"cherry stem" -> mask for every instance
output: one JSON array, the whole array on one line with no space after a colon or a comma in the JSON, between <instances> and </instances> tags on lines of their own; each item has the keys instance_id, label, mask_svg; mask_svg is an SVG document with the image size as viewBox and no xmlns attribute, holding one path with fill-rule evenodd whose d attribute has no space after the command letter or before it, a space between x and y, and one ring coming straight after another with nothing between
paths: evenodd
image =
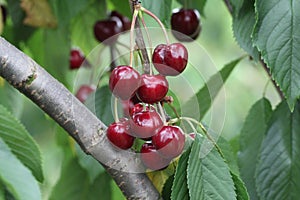
<instances>
[{"instance_id":1,"label":"cherry stem","mask_svg":"<svg viewBox=\"0 0 300 200\"><path fill-rule=\"evenodd\" d=\"M114 99L114 118L115 122L119 122L118 111L118 100L115 96Z\"/></svg>"},{"instance_id":2,"label":"cherry stem","mask_svg":"<svg viewBox=\"0 0 300 200\"><path fill-rule=\"evenodd\" d=\"M167 123L166 120L166 116L164 112L164 110L160 102L157 103L157 104L159 112L161 115L162 119L165 125Z\"/></svg>"},{"instance_id":3,"label":"cherry stem","mask_svg":"<svg viewBox=\"0 0 300 200\"><path fill-rule=\"evenodd\" d=\"M131 25L130 32L130 59L129 64L132 68L133 61L133 57L134 45L134 28L135 26L138 13L139 12L138 9L135 8L134 11Z\"/></svg>"},{"instance_id":4,"label":"cherry stem","mask_svg":"<svg viewBox=\"0 0 300 200\"><path fill-rule=\"evenodd\" d=\"M155 20L156 20L158 24L159 24L163 31L165 37L166 43L168 46L170 43L169 38L167 34L166 30L163 24L157 16L150 11L143 7L140 8L140 9L151 17Z\"/></svg>"},{"instance_id":5,"label":"cherry stem","mask_svg":"<svg viewBox=\"0 0 300 200\"><path fill-rule=\"evenodd\" d=\"M145 30L147 38L150 51L150 59L152 56L152 42L150 37L149 32L147 27L143 16L141 12L139 12L139 16L142 22L142 24ZM154 74L153 73L151 66L150 67L150 75Z\"/></svg>"}]
</instances>

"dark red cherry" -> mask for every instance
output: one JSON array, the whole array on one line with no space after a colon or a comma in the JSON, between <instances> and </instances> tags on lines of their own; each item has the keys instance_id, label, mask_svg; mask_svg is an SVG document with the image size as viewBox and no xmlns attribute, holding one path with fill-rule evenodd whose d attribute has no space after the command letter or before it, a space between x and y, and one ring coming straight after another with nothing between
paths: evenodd
<instances>
[{"instance_id":1,"label":"dark red cherry","mask_svg":"<svg viewBox=\"0 0 300 200\"><path fill-rule=\"evenodd\" d=\"M122 120L119 122L115 122L110 125L107 130L107 136L110 142L117 147L118 147L125 150L131 148L134 142L134 137L130 135L129 134L129 127L128 120Z\"/></svg>"},{"instance_id":2,"label":"dark red cherry","mask_svg":"<svg viewBox=\"0 0 300 200\"><path fill-rule=\"evenodd\" d=\"M78 90L75 96L80 100L78 101L84 102L85 102L85 101L92 92L95 91L95 87L94 86L86 85L82 85Z\"/></svg>"},{"instance_id":3,"label":"dark red cherry","mask_svg":"<svg viewBox=\"0 0 300 200\"><path fill-rule=\"evenodd\" d=\"M97 40L107 45L110 45L116 42L118 35L122 30L122 22L116 17L108 19L97 21L94 25L94 34Z\"/></svg>"},{"instance_id":4,"label":"dark red cherry","mask_svg":"<svg viewBox=\"0 0 300 200\"><path fill-rule=\"evenodd\" d=\"M130 127L131 133L135 136L139 138L148 138L156 134L163 126L163 122L159 114L154 110L143 110L145 111L138 112L132 115L132 118L128 121L130 121Z\"/></svg>"},{"instance_id":5,"label":"dark red cherry","mask_svg":"<svg viewBox=\"0 0 300 200\"><path fill-rule=\"evenodd\" d=\"M127 100L133 97L140 84L140 75L136 70L129 66L122 65L115 68L110 75L109 84L110 89L115 96L118 97L123 100Z\"/></svg>"},{"instance_id":6,"label":"dark red cherry","mask_svg":"<svg viewBox=\"0 0 300 200\"><path fill-rule=\"evenodd\" d=\"M129 18L123 15L116 11L112 11L110 15L112 17L116 17L120 19L122 23L122 27L123 29L121 30L125 31L130 30L131 26L131 22Z\"/></svg>"},{"instance_id":7,"label":"dark red cherry","mask_svg":"<svg viewBox=\"0 0 300 200\"><path fill-rule=\"evenodd\" d=\"M70 57L69 61L70 65L70 69L76 69L80 68L85 59L85 58L81 51L77 49L72 49L70 53Z\"/></svg>"},{"instance_id":8,"label":"dark red cherry","mask_svg":"<svg viewBox=\"0 0 300 200\"><path fill-rule=\"evenodd\" d=\"M180 41L192 41L197 38L201 30L200 19L200 15L197 9L174 9L171 18L171 26L173 35Z\"/></svg>"},{"instance_id":9,"label":"dark red cherry","mask_svg":"<svg viewBox=\"0 0 300 200\"><path fill-rule=\"evenodd\" d=\"M152 143L144 143L141 148L140 153L140 157L142 161L143 164L149 169L154 170L158 170L163 169L168 166L171 160L172 159L167 159L161 156L155 148Z\"/></svg>"},{"instance_id":10,"label":"dark red cherry","mask_svg":"<svg viewBox=\"0 0 300 200\"><path fill-rule=\"evenodd\" d=\"M137 91L137 95L138 97L142 102L151 104L156 103L162 100L166 95L168 91L168 82L164 76L160 75L155 75L143 74L141 77L141 81L140 86Z\"/></svg>"},{"instance_id":11,"label":"dark red cherry","mask_svg":"<svg viewBox=\"0 0 300 200\"><path fill-rule=\"evenodd\" d=\"M152 140L153 144L162 156L167 158L172 159L180 155L182 152L184 148L185 140L185 136L183 132L180 127L176 126L164 126L163 128L159 130L157 134L152 137Z\"/></svg>"},{"instance_id":12,"label":"dark red cherry","mask_svg":"<svg viewBox=\"0 0 300 200\"><path fill-rule=\"evenodd\" d=\"M180 43L175 43L168 45L162 44L158 45L154 50L152 58L152 63L153 61L154 66L160 74L167 76L174 76L178 75L183 72L186 67L188 60L188 52L184 45Z\"/></svg>"}]
</instances>

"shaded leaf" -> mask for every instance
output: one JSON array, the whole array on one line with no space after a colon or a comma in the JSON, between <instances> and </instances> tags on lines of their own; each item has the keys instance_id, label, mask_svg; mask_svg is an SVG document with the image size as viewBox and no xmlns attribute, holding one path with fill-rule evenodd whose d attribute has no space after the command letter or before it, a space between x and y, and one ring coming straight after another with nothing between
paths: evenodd
<instances>
[{"instance_id":1,"label":"shaded leaf","mask_svg":"<svg viewBox=\"0 0 300 200\"><path fill-rule=\"evenodd\" d=\"M4 25L3 21L3 17L2 10L0 7L0 36L2 34Z\"/></svg>"},{"instance_id":2,"label":"shaded leaf","mask_svg":"<svg viewBox=\"0 0 300 200\"><path fill-rule=\"evenodd\" d=\"M12 152L25 166L29 168L37 180L42 182L44 178L43 176L42 167L41 154L39 149L36 143L31 136L20 122L12 116L12 114L8 112L6 108L0 105L0 138L8 145Z\"/></svg>"},{"instance_id":3,"label":"shaded leaf","mask_svg":"<svg viewBox=\"0 0 300 200\"><path fill-rule=\"evenodd\" d=\"M231 171L231 175L234 182L235 190L237 196L237 200L248 200L250 199L249 195L247 191L247 189L244 183L238 175L232 172Z\"/></svg>"},{"instance_id":4,"label":"shaded leaf","mask_svg":"<svg viewBox=\"0 0 300 200\"><path fill-rule=\"evenodd\" d=\"M237 59L224 66L221 70L212 76L208 81L196 94L197 99L199 104L200 112L200 119L202 119L210 108L213 101L216 97L218 93L237 64L241 61L243 57L241 57ZM184 112L189 113L193 113L194 107L195 106L184 106L187 110ZM194 100L192 99L188 101L185 105L193 105Z\"/></svg>"},{"instance_id":5,"label":"shaded leaf","mask_svg":"<svg viewBox=\"0 0 300 200\"><path fill-rule=\"evenodd\" d=\"M207 0L188 0L190 1L183 0L179 0L177 1L181 3L183 7L194 9L197 9L199 11L200 15L205 16L204 11L204 7L206 3Z\"/></svg>"},{"instance_id":6,"label":"shaded leaf","mask_svg":"<svg viewBox=\"0 0 300 200\"><path fill-rule=\"evenodd\" d=\"M255 11L254 4L255 0L246 0L244 1L239 1L244 3L240 6L239 4L241 3L235 4L235 11L236 15L233 14L233 22L232 24L233 28L234 36L238 44L257 61L259 58L259 53L256 47L253 46L252 37L251 37L254 27L256 21L255 16Z\"/></svg>"},{"instance_id":7,"label":"shaded leaf","mask_svg":"<svg viewBox=\"0 0 300 200\"><path fill-rule=\"evenodd\" d=\"M161 195L164 200L172 199L171 198L172 187L174 180L174 175L173 175L169 177L165 183L163 188L162 193Z\"/></svg>"},{"instance_id":8,"label":"shaded leaf","mask_svg":"<svg viewBox=\"0 0 300 200\"><path fill-rule=\"evenodd\" d=\"M1 162L0 167L0 179L17 200L41 200L41 193L37 182L32 175L29 169L24 166L10 150L8 146L4 142L0 137L0 158Z\"/></svg>"},{"instance_id":9,"label":"shaded leaf","mask_svg":"<svg viewBox=\"0 0 300 200\"><path fill-rule=\"evenodd\" d=\"M31 26L38 27L48 27L52 28L56 27L57 24L56 19L52 12L51 8L47 0L22 0L21 3L21 7L26 13L26 17L24 20L24 24Z\"/></svg>"},{"instance_id":10,"label":"shaded leaf","mask_svg":"<svg viewBox=\"0 0 300 200\"><path fill-rule=\"evenodd\" d=\"M113 112L112 103L112 94L108 86L109 85L105 85L100 88L97 89L95 93L90 95L86 101L85 105L93 112L94 112L99 119L105 124L108 125L114 122Z\"/></svg>"},{"instance_id":11,"label":"shaded leaf","mask_svg":"<svg viewBox=\"0 0 300 200\"><path fill-rule=\"evenodd\" d=\"M271 117L267 131L267 134L262 143L259 157L259 161L256 168L256 185L258 196L262 199L282 200L283 199L298 199L300 195L300 169L300 134L299 136L300 128L300 103L297 104L293 113L291 113L287 104L284 100L276 109Z\"/></svg>"},{"instance_id":12,"label":"shaded leaf","mask_svg":"<svg viewBox=\"0 0 300 200\"><path fill-rule=\"evenodd\" d=\"M158 17L166 27L169 27L170 25L171 8L172 4L172 0L164 1L142 0L142 6L149 10L150 11Z\"/></svg>"},{"instance_id":13,"label":"shaded leaf","mask_svg":"<svg viewBox=\"0 0 300 200\"><path fill-rule=\"evenodd\" d=\"M300 70L299 66L300 58L300 23L298 23L300 19L300 1L294 0L289 0L288 2L285 0L270 0L266 1L262 0L256 0L255 7L256 5L256 14L257 22L253 34L253 40L255 45L261 53L263 59L270 68L272 76L278 84L286 97L290 109L293 110L296 101L300 95Z\"/></svg>"},{"instance_id":14,"label":"shaded leaf","mask_svg":"<svg viewBox=\"0 0 300 200\"><path fill-rule=\"evenodd\" d=\"M256 191L255 180L255 175L256 165L261 144L267 129L267 125L269 120L272 113L272 108L270 103L267 99L263 98L255 103L250 110L247 116L240 134L240 148L238 156L238 161L240 169L241 176L244 181L249 193L251 199L258 199Z\"/></svg>"},{"instance_id":15,"label":"shaded leaf","mask_svg":"<svg viewBox=\"0 0 300 200\"><path fill-rule=\"evenodd\" d=\"M217 199L227 200L225 199L232 200L236 199L234 184L228 167L224 160L220 155L214 147L205 157L201 158L200 155L200 148L203 143L204 139L197 134L196 135L191 151L188 162L188 169L187 174L188 186L190 193L191 199L203 200L210 199L219 200Z\"/></svg>"},{"instance_id":16,"label":"shaded leaf","mask_svg":"<svg viewBox=\"0 0 300 200\"><path fill-rule=\"evenodd\" d=\"M175 199L182 200L186 199L187 200L189 199L189 193L187 179L187 173L188 161L191 150L191 147L189 147L181 156L178 162L178 164L176 170L173 184L172 188L171 199L173 200Z\"/></svg>"}]
</instances>

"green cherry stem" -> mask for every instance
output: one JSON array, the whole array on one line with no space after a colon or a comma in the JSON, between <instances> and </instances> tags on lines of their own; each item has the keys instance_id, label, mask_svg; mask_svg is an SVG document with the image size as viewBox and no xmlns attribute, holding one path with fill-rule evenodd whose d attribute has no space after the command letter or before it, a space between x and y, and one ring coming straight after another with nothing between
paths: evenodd
<instances>
[{"instance_id":1,"label":"green cherry stem","mask_svg":"<svg viewBox=\"0 0 300 200\"><path fill-rule=\"evenodd\" d=\"M134 29L137 17L139 12L138 9L135 9L133 15L130 31L130 57L129 64L132 68L133 61L133 57L134 45Z\"/></svg>"},{"instance_id":2,"label":"green cherry stem","mask_svg":"<svg viewBox=\"0 0 300 200\"><path fill-rule=\"evenodd\" d=\"M168 46L170 43L169 38L167 34L166 30L163 24L157 16L150 11L143 7L140 8L140 9L151 17L155 20L156 20L158 24L159 24L163 31L165 37L166 43Z\"/></svg>"},{"instance_id":3,"label":"green cherry stem","mask_svg":"<svg viewBox=\"0 0 300 200\"><path fill-rule=\"evenodd\" d=\"M157 105L158 109L164 123L164 124L168 123L166 121L166 116L164 112L164 110L160 102L158 102Z\"/></svg>"},{"instance_id":4,"label":"green cherry stem","mask_svg":"<svg viewBox=\"0 0 300 200\"><path fill-rule=\"evenodd\" d=\"M115 96L114 99L114 118L115 122L119 122L118 111L118 100Z\"/></svg>"}]
</instances>

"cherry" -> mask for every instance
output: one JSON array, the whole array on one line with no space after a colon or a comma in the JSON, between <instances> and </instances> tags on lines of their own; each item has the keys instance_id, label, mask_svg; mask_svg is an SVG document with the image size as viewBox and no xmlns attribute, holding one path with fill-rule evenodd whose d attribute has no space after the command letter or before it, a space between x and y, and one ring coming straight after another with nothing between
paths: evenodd
<instances>
[{"instance_id":1,"label":"cherry","mask_svg":"<svg viewBox=\"0 0 300 200\"><path fill-rule=\"evenodd\" d=\"M116 42L118 35L122 30L122 24L121 20L116 17L112 17L112 18L104 20L97 21L94 25L94 34L97 40L107 45L110 45Z\"/></svg>"},{"instance_id":2,"label":"cherry","mask_svg":"<svg viewBox=\"0 0 300 200\"><path fill-rule=\"evenodd\" d=\"M185 136L183 132L180 127L176 126L164 126L159 130L157 134L152 137L152 140L153 144L162 156L167 158L172 159L178 156L182 153L184 147L185 141Z\"/></svg>"},{"instance_id":3,"label":"cherry","mask_svg":"<svg viewBox=\"0 0 300 200\"><path fill-rule=\"evenodd\" d=\"M168 82L164 76L160 75L155 75L143 74L141 77L141 81L140 86L137 91L137 95L138 97L142 102L151 104L154 103L161 101L166 95L168 91Z\"/></svg>"},{"instance_id":4,"label":"cherry","mask_svg":"<svg viewBox=\"0 0 300 200\"><path fill-rule=\"evenodd\" d=\"M123 100L127 100L134 96L135 92L138 88L140 83L140 75L136 70L129 66L122 65L117 67L116 67L112 72L110 76L109 83L110 90L111 90L113 94Z\"/></svg>"},{"instance_id":5,"label":"cherry","mask_svg":"<svg viewBox=\"0 0 300 200\"><path fill-rule=\"evenodd\" d=\"M116 17L120 19L122 23L122 30L125 31L130 30L131 26L131 22L129 18L123 15L116 11L112 11L110 15L110 17Z\"/></svg>"},{"instance_id":6,"label":"cherry","mask_svg":"<svg viewBox=\"0 0 300 200\"><path fill-rule=\"evenodd\" d=\"M180 41L192 41L197 38L200 33L201 29L200 22L200 15L197 9L185 9L181 8L183 9L174 9L171 18L171 26L173 35Z\"/></svg>"},{"instance_id":7,"label":"cherry","mask_svg":"<svg viewBox=\"0 0 300 200\"><path fill-rule=\"evenodd\" d=\"M152 63L153 61L154 66L160 74L167 76L174 76L178 75L183 72L186 67L188 59L188 54L187 50L183 44L179 43L175 43L168 45L162 44L158 45L154 50L152 58Z\"/></svg>"},{"instance_id":8,"label":"cherry","mask_svg":"<svg viewBox=\"0 0 300 200\"><path fill-rule=\"evenodd\" d=\"M77 49L72 49L70 53L70 69L76 69L80 68L85 59L85 58L81 51Z\"/></svg>"},{"instance_id":9,"label":"cherry","mask_svg":"<svg viewBox=\"0 0 300 200\"><path fill-rule=\"evenodd\" d=\"M153 144L151 143L144 143L141 148L140 153L141 153L140 156L141 160L145 166L146 167L152 170L158 170L163 169L168 166L171 160L172 159L167 159L161 156L155 148Z\"/></svg>"},{"instance_id":10,"label":"cherry","mask_svg":"<svg viewBox=\"0 0 300 200\"><path fill-rule=\"evenodd\" d=\"M134 142L134 137L130 135L129 134L129 125L128 120L123 120L119 122L115 122L110 125L107 130L107 136L110 142L117 147L118 147L125 150L131 148Z\"/></svg>"},{"instance_id":11,"label":"cherry","mask_svg":"<svg viewBox=\"0 0 300 200\"><path fill-rule=\"evenodd\" d=\"M132 115L132 118L128 121L130 121L130 129L132 134L137 137L146 139L156 134L163 126L163 122L159 114L154 110L143 110L145 111L138 112Z\"/></svg>"},{"instance_id":12,"label":"cherry","mask_svg":"<svg viewBox=\"0 0 300 200\"><path fill-rule=\"evenodd\" d=\"M124 116L128 117L132 116L133 113L138 112L142 111L143 109L143 105L139 103L140 101L135 94L131 99L127 100L122 100L121 103L123 110L123 112ZM135 108L136 106L137 108ZM138 111L137 110L138 108Z\"/></svg>"},{"instance_id":13,"label":"cherry","mask_svg":"<svg viewBox=\"0 0 300 200\"><path fill-rule=\"evenodd\" d=\"M95 87L94 86L86 85L82 85L77 92L75 96L80 100L78 101L85 102L88 97L95 89Z\"/></svg>"}]
</instances>

